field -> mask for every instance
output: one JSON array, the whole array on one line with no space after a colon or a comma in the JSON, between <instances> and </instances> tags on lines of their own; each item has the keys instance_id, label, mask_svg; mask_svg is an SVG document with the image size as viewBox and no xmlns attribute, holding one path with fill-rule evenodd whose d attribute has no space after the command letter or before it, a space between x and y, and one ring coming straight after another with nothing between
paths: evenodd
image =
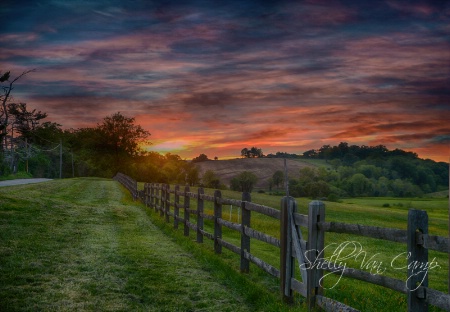
<instances>
[{"instance_id":1,"label":"field","mask_svg":"<svg viewBox=\"0 0 450 312\"><path fill-rule=\"evenodd\" d=\"M194 242L195 232L187 240L182 230L173 230L172 223L165 223L159 214L130 199L125 190L114 181L90 178L62 180L33 185L0 188L0 311L68 310L89 311L98 310L195 311L305 311L302 298L296 297L296 306L290 307L279 302L278 281L252 265L250 274L239 274L237 256L225 249L221 257L214 255L210 240L201 245ZM406 229L407 209L414 207L428 211L430 234L448 236L448 199L355 198L339 203L326 203L326 220ZM406 296L384 288L353 280L329 276L324 279L327 295L363 311L406 311ZM338 244L346 241L359 243L368 256L382 263L388 269L381 274L406 280L405 270L393 269L390 264L394 257L405 251L405 246L373 239L326 233L326 245ZM430 260L435 257L439 266L430 272L430 286L447 293L448 255L430 252ZM252 240L252 253L278 268L279 254L276 248ZM279 238L279 228L274 220L253 214L252 227ZM252 193L252 201L276 208L280 205L281 197ZM237 207L223 207L223 219L235 221L239 218ZM231 231L223 231L226 240L239 246L239 234ZM309 199L298 199L300 212L306 214ZM223 191L223 197L240 199L240 193ZM362 262L350 259L348 265L359 266ZM405 262L400 257L397 266L403 266ZM206 212L211 213L212 206L206 205ZM206 223L207 230L211 232L211 225Z\"/></svg>"},{"instance_id":2,"label":"field","mask_svg":"<svg viewBox=\"0 0 450 312\"><path fill-rule=\"evenodd\" d=\"M244 159L239 159L212 161L208 161L196 163L200 170L200 177L208 170L214 171L220 179L222 183L228 186L230 185L230 180L241 172L246 171L250 171L256 175L258 180L254 188L261 189L268 189L269 185L269 180L277 170L284 172L284 159L278 158L248 158ZM316 163L308 161L288 159L287 162L288 176L298 179L299 169L306 167L316 167Z\"/></svg>"}]
</instances>

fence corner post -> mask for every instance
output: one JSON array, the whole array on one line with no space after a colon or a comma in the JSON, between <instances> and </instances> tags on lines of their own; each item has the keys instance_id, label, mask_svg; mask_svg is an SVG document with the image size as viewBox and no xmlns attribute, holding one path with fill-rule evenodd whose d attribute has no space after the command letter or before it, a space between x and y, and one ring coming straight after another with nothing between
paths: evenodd
<instances>
[{"instance_id":1,"label":"fence corner post","mask_svg":"<svg viewBox=\"0 0 450 312\"><path fill-rule=\"evenodd\" d=\"M242 192L241 211L242 215L241 224L241 243L240 266L240 273L249 273L249 268L250 264L249 260L245 256L246 252L250 253L250 238L245 232L245 227L250 227L251 221L251 212L246 207L246 202L251 202L251 195L247 192Z\"/></svg>"},{"instance_id":2,"label":"fence corner post","mask_svg":"<svg viewBox=\"0 0 450 312\"><path fill-rule=\"evenodd\" d=\"M426 289L423 287L428 287L428 276L427 271L410 264L418 263L423 264L428 263L428 251L418 239L420 235L428 234L428 216L426 212L427 211L411 209L408 212L407 240L408 258L407 286L408 292L407 306L409 312L421 312L428 311L428 304L426 298Z\"/></svg>"},{"instance_id":3,"label":"fence corner post","mask_svg":"<svg viewBox=\"0 0 450 312\"><path fill-rule=\"evenodd\" d=\"M316 200L309 203L308 224L308 242L307 246L309 263L314 263L320 252L322 257L324 257L323 253L324 247L324 232L318 229L318 222L325 222L325 204L321 201ZM308 310L312 310L315 308L317 300L316 295L323 295L323 289L320 285L320 280L323 275L323 271L316 268L307 268L307 298ZM311 252L313 250L316 252Z\"/></svg>"},{"instance_id":4,"label":"fence corner post","mask_svg":"<svg viewBox=\"0 0 450 312\"><path fill-rule=\"evenodd\" d=\"M221 199L222 195L220 190L215 190L214 195L214 249L216 254L221 254L222 252L222 246L219 240L222 239L222 226L219 222L219 219L223 218L222 217L222 206Z\"/></svg>"},{"instance_id":5,"label":"fence corner post","mask_svg":"<svg viewBox=\"0 0 450 312\"><path fill-rule=\"evenodd\" d=\"M175 184L174 195L174 229L178 229L179 217L179 194L180 188L178 184L176 186Z\"/></svg>"}]
</instances>

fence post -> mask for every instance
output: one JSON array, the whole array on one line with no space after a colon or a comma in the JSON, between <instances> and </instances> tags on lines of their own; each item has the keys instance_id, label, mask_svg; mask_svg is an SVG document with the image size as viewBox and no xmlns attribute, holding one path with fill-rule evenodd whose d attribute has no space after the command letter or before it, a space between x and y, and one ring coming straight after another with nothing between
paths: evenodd
<instances>
[{"instance_id":1,"label":"fence post","mask_svg":"<svg viewBox=\"0 0 450 312\"><path fill-rule=\"evenodd\" d=\"M159 185L157 182L155 185L155 212L158 212L159 208L159 193L160 195L159 189Z\"/></svg>"},{"instance_id":2,"label":"fence post","mask_svg":"<svg viewBox=\"0 0 450 312\"><path fill-rule=\"evenodd\" d=\"M220 254L222 253L222 245L218 242L220 241L218 240L222 238L222 227L218 220L222 218L222 206L221 199L222 195L220 190L215 190L214 195L214 247L215 253Z\"/></svg>"},{"instance_id":3,"label":"fence post","mask_svg":"<svg viewBox=\"0 0 450 312\"><path fill-rule=\"evenodd\" d=\"M251 226L251 211L246 208L246 202L251 202L251 195L247 192L243 192L242 195L241 210L242 214L241 225L241 244L240 267L240 273L249 273L249 264L250 266L249 260L245 258L245 252L250 253L250 237L245 234L245 228Z\"/></svg>"},{"instance_id":4,"label":"fence post","mask_svg":"<svg viewBox=\"0 0 450 312\"><path fill-rule=\"evenodd\" d=\"M204 189L201 187L199 187L197 192L198 196L197 203L197 242L199 243L203 243L203 235L201 231L204 227L203 211L204 209L204 198L203 200L202 196L204 193Z\"/></svg>"},{"instance_id":5,"label":"fence post","mask_svg":"<svg viewBox=\"0 0 450 312\"><path fill-rule=\"evenodd\" d=\"M154 183L151 183L150 186L150 208L153 209L154 209L154 201L155 197L154 190Z\"/></svg>"},{"instance_id":6,"label":"fence post","mask_svg":"<svg viewBox=\"0 0 450 312\"><path fill-rule=\"evenodd\" d=\"M190 197L188 196L188 192L190 192L190 188L189 186L185 186L184 205L184 236L189 236L189 226L188 224L190 220L190 215L189 211L190 207Z\"/></svg>"},{"instance_id":7,"label":"fence post","mask_svg":"<svg viewBox=\"0 0 450 312\"><path fill-rule=\"evenodd\" d=\"M166 189L166 185L164 184L160 184L161 191L160 208L160 216L163 217L164 215L165 205Z\"/></svg>"},{"instance_id":8,"label":"fence post","mask_svg":"<svg viewBox=\"0 0 450 312\"><path fill-rule=\"evenodd\" d=\"M289 303L293 303L293 293L291 287L290 288L291 283L290 282L293 270L294 260L295 260L292 256L292 246L290 237L291 230L289 227L289 208L290 202L293 198L286 196L282 198L281 205L280 214L281 212L280 221L280 289L282 298L284 302Z\"/></svg>"},{"instance_id":9,"label":"fence post","mask_svg":"<svg viewBox=\"0 0 450 312\"><path fill-rule=\"evenodd\" d=\"M174 229L178 229L178 225L179 221L178 219L179 215L179 192L180 188L179 185L175 185L175 192L174 209Z\"/></svg>"},{"instance_id":10,"label":"fence post","mask_svg":"<svg viewBox=\"0 0 450 312\"><path fill-rule=\"evenodd\" d=\"M408 257L408 274L407 278L408 298L408 311L413 312L419 312L428 311L428 304L426 300L426 289L423 287L428 287L428 277L427 270L424 270L422 266L419 265L415 266L414 264L428 264L428 250L423 245L423 237L420 241L420 234L428 234L428 216L426 211L420 210L410 209L408 213L407 239Z\"/></svg>"},{"instance_id":11,"label":"fence post","mask_svg":"<svg viewBox=\"0 0 450 312\"><path fill-rule=\"evenodd\" d=\"M166 190L165 207L165 213L164 211L165 216L165 220L168 224L170 221L170 214L169 216L170 210L170 186L168 183L166 186Z\"/></svg>"},{"instance_id":12,"label":"fence post","mask_svg":"<svg viewBox=\"0 0 450 312\"><path fill-rule=\"evenodd\" d=\"M320 251L323 258L324 242L324 232L319 230L317 223L325 221L325 206L323 202L319 201L312 201L309 205L308 228L308 240L307 249L308 251L307 262L314 263ZM320 280L323 275L323 270L308 268L307 271L307 297L308 309L311 310L315 308L316 304L316 295L323 295L323 289L320 285ZM313 250L316 252L311 252Z\"/></svg>"}]
</instances>

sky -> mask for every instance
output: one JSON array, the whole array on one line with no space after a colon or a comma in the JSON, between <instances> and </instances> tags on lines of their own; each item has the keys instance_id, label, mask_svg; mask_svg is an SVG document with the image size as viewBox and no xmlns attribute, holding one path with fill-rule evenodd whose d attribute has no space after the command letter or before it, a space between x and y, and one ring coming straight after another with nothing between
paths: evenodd
<instances>
[{"instance_id":1,"label":"sky","mask_svg":"<svg viewBox=\"0 0 450 312\"><path fill-rule=\"evenodd\" d=\"M15 83L14 101L27 103L27 107L48 113L47 120L61 124L65 129L96 126L105 117L117 112L136 118L136 122L151 133L149 150L174 153L187 160L204 153L210 158L239 157L241 149L256 146L266 154L280 152L301 154L305 151L343 142L358 145L384 145L390 149L398 148L417 153L419 157L448 162L450 155L450 1L402 1L398 0L362 1L315 0L305 1L173 1L3 0L0 9L0 72L11 71L13 78L30 69L36 69Z\"/></svg>"}]
</instances>

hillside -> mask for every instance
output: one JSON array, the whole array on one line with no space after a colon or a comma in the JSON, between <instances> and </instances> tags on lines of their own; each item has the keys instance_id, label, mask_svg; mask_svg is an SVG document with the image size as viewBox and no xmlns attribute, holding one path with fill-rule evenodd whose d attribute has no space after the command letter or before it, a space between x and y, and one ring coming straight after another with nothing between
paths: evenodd
<instances>
[{"instance_id":1,"label":"hillside","mask_svg":"<svg viewBox=\"0 0 450 312\"><path fill-rule=\"evenodd\" d=\"M219 177L221 182L227 186L229 186L231 179L243 171L249 171L253 173L258 177L258 181L255 186L257 188L268 188L268 181L278 169L284 172L284 159L278 158L243 158L241 159L221 160L200 162L196 164L200 171L200 177L208 170L214 171ZM316 167L316 166L305 161L287 159L287 166L289 177L298 178L299 173L299 169L306 167Z\"/></svg>"}]
</instances>

